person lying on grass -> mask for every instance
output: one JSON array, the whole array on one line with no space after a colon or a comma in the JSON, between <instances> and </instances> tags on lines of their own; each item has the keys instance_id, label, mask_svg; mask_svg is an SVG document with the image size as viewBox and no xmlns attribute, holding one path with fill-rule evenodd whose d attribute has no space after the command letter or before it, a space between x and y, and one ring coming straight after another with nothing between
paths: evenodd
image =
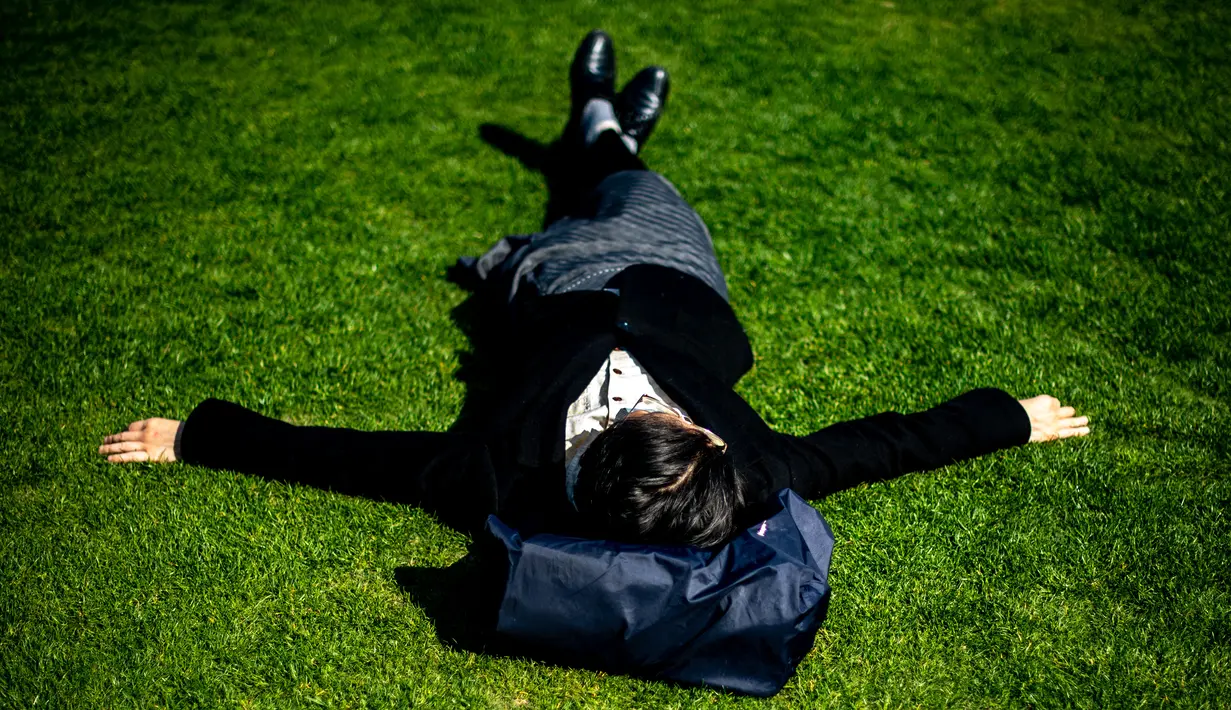
<instances>
[{"instance_id":1,"label":"person lying on grass","mask_svg":"<svg viewBox=\"0 0 1231 710\"><path fill-rule=\"evenodd\" d=\"M727 301L727 288L706 226L668 180L646 168L639 156L668 98L669 79L663 68L647 67L616 95L612 39L596 29L578 47L570 72L572 111L560 145L567 159L560 182L568 193L557 218L537 234L504 238L483 256L459 260L460 267L495 304L489 317L500 326L499 366L491 404L465 426L449 432L374 432L292 425L213 398L198 405L184 421L148 418L106 438L99 450L110 462L186 462L422 506L462 531L480 530L488 514L496 514L516 528L634 542L716 546L743 528L745 514L787 487L810 500L866 482L942 466L1011 446L1089 434L1088 419L1048 395L1019 400L998 389L976 389L915 415L890 412L828 426L803 437L774 432L732 388L753 364L749 341Z\"/></svg>"}]
</instances>

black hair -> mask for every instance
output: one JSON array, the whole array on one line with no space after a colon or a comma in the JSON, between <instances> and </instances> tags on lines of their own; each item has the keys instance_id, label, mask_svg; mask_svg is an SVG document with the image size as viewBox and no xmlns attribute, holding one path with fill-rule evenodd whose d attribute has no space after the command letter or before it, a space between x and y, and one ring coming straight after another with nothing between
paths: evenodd
<instances>
[{"instance_id":1,"label":"black hair","mask_svg":"<svg viewBox=\"0 0 1231 710\"><path fill-rule=\"evenodd\" d=\"M747 481L723 447L716 446L703 431L687 426L671 415L656 413L627 417L599 434L582 455L574 495L575 504L599 536L609 539L640 543L710 547L723 543L736 532L738 516L747 500Z\"/></svg>"}]
</instances>

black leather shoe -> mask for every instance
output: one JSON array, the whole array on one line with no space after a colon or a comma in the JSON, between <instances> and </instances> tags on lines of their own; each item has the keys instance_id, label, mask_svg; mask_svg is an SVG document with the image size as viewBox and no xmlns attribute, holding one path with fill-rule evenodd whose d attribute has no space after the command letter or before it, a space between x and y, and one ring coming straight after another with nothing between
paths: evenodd
<instances>
[{"instance_id":1,"label":"black leather shoe","mask_svg":"<svg viewBox=\"0 0 1231 710\"><path fill-rule=\"evenodd\" d=\"M653 66L643 69L623 89L616 100L615 108L617 117L624 133L637 141L639 147L644 145L655 128L668 97L670 86L668 72L662 67Z\"/></svg>"},{"instance_id":2,"label":"black leather shoe","mask_svg":"<svg viewBox=\"0 0 1231 710\"><path fill-rule=\"evenodd\" d=\"M613 100L615 95L615 59L612 38L599 28L588 33L577 48L570 70L571 106L571 117L573 124L578 120L587 102L594 98Z\"/></svg>"}]
</instances>

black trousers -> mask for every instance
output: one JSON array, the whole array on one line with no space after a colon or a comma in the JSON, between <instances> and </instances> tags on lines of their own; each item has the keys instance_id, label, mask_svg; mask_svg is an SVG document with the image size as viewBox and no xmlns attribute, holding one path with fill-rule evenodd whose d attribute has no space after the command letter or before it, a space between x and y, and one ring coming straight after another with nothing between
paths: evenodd
<instances>
[{"instance_id":1,"label":"black trousers","mask_svg":"<svg viewBox=\"0 0 1231 710\"><path fill-rule=\"evenodd\" d=\"M549 186L552 192L545 227L562 217L592 217L595 206L593 191L605 178L617 172L633 170L649 170L641 158L630 152L616 131L604 131L590 146L583 146L577 131L566 132L565 137L557 147L561 153L557 168L549 178Z\"/></svg>"},{"instance_id":2,"label":"black trousers","mask_svg":"<svg viewBox=\"0 0 1231 710\"><path fill-rule=\"evenodd\" d=\"M614 131L609 130L603 132L591 145L578 152L577 176L579 183L584 189L591 190L609 175L626 170L647 170L645 163L636 155L630 152L619 135Z\"/></svg>"}]
</instances>

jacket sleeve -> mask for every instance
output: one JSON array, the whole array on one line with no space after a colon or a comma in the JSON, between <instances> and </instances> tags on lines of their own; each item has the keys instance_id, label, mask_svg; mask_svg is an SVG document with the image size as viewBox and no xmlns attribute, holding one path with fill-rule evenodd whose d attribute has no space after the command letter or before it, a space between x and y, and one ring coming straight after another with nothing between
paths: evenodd
<instances>
[{"instance_id":1,"label":"jacket sleeve","mask_svg":"<svg viewBox=\"0 0 1231 710\"><path fill-rule=\"evenodd\" d=\"M438 514L445 523L464 529L480 529L487 514L497 512L499 493L488 447L466 435L438 432L370 432L341 428L297 426L264 416L227 401L209 399L197 406L184 423L178 441L178 457L187 463L239 472L282 481L304 484L344 493L416 505Z\"/></svg>"},{"instance_id":2,"label":"jacket sleeve","mask_svg":"<svg viewBox=\"0 0 1231 710\"><path fill-rule=\"evenodd\" d=\"M928 470L1028 442L1031 428L1028 415L1017 400L1002 390L987 388L971 391L926 411L907 415L891 412L833 425L802 437L778 434L789 472L789 480L776 482L808 498L819 498L862 483L888 479L910 472Z\"/></svg>"}]
</instances>

